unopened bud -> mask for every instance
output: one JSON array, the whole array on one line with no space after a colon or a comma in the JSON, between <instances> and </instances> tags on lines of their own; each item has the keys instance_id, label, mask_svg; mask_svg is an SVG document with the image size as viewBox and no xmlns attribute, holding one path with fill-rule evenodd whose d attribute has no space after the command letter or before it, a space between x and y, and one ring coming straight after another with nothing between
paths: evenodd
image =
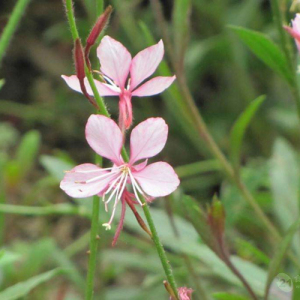
<instances>
[{"instance_id":1,"label":"unopened bud","mask_svg":"<svg viewBox=\"0 0 300 300\"><path fill-rule=\"evenodd\" d=\"M171 286L168 281L164 280L163 283L165 287L166 290L170 296L170 298L168 299L172 300L176 300L177 298Z\"/></svg>"},{"instance_id":2,"label":"unopened bud","mask_svg":"<svg viewBox=\"0 0 300 300\"><path fill-rule=\"evenodd\" d=\"M113 9L111 5L109 5L101 15L100 15L92 29L87 39L85 49L85 56L86 64L91 71L91 67L89 59L89 53L91 48L95 43L97 39L108 23L111 14Z\"/></svg>"},{"instance_id":3,"label":"unopened bud","mask_svg":"<svg viewBox=\"0 0 300 300\"><path fill-rule=\"evenodd\" d=\"M76 70L76 74L79 80L83 80L85 78L84 61L84 57L83 50L81 42L79 38L78 37L75 41L74 56L75 66Z\"/></svg>"},{"instance_id":4,"label":"unopened bud","mask_svg":"<svg viewBox=\"0 0 300 300\"><path fill-rule=\"evenodd\" d=\"M84 95L95 108L98 109L98 106L95 101L87 92L84 81L85 77L85 64L83 50L81 42L79 38L78 37L75 41L74 52L74 59L76 72L76 76L77 76L79 81L81 90Z\"/></svg>"}]
</instances>

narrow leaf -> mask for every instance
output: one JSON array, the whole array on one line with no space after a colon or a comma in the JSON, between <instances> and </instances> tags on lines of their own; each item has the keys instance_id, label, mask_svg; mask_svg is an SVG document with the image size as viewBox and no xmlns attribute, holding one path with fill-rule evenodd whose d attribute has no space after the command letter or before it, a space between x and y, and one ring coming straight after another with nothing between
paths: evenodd
<instances>
[{"instance_id":1,"label":"narrow leaf","mask_svg":"<svg viewBox=\"0 0 300 300\"><path fill-rule=\"evenodd\" d=\"M40 142L41 138L39 132L32 130L25 134L17 151L16 159L18 164L21 175L24 175L29 171L33 164L37 156L37 154L39 150Z\"/></svg>"},{"instance_id":2,"label":"narrow leaf","mask_svg":"<svg viewBox=\"0 0 300 300\"><path fill-rule=\"evenodd\" d=\"M280 267L285 257L290 245L294 235L297 231L299 229L300 223L300 219L298 219L289 229L285 235L283 239L277 248L277 250L275 254L270 263L267 281L265 292L265 299L268 299L268 296L271 284L273 280L279 272L280 271Z\"/></svg>"},{"instance_id":3,"label":"narrow leaf","mask_svg":"<svg viewBox=\"0 0 300 300\"><path fill-rule=\"evenodd\" d=\"M265 35L259 32L251 30L236 26L229 26L249 48L254 54L268 66L276 72L290 84L292 84L293 80L293 76L291 72L288 67L288 64L284 55L278 46L270 39Z\"/></svg>"},{"instance_id":4,"label":"narrow leaf","mask_svg":"<svg viewBox=\"0 0 300 300\"><path fill-rule=\"evenodd\" d=\"M10 287L6 289L0 293L0 300L13 300L18 299L25 296L33 289L39 285L51 279L62 272L62 269L55 269L38 275L33 277L28 280L21 282Z\"/></svg>"},{"instance_id":5,"label":"narrow leaf","mask_svg":"<svg viewBox=\"0 0 300 300\"><path fill-rule=\"evenodd\" d=\"M238 169L240 162L240 156L242 141L246 130L256 112L265 99L265 96L260 96L254 100L245 110L240 116L235 123L231 131L230 138L230 152L231 160L234 165L235 168Z\"/></svg>"}]
</instances>

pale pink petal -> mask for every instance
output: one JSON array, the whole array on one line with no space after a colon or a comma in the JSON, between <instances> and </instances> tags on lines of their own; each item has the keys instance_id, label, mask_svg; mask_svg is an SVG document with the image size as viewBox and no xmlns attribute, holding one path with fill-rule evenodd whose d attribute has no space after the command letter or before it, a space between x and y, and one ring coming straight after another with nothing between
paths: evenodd
<instances>
[{"instance_id":1,"label":"pale pink petal","mask_svg":"<svg viewBox=\"0 0 300 300\"><path fill-rule=\"evenodd\" d=\"M101 96L114 96L119 95L119 90L116 88L108 84L103 83L97 80L94 80L96 86L98 91ZM70 88L78 92L82 93L79 81L76 75L68 76L63 75L60 77L62 77ZM87 79L85 77L84 81L87 92L89 95L93 96L93 92Z\"/></svg>"},{"instance_id":2,"label":"pale pink petal","mask_svg":"<svg viewBox=\"0 0 300 300\"><path fill-rule=\"evenodd\" d=\"M132 172L134 177L137 181L141 187L144 192L148 195L152 197L160 197L168 195L175 191L178 186L180 182L178 177L174 170L168 163L162 162L158 162L149 165L140 171L136 172Z\"/></svg>"},{"instance_id":3,"label":"pale pink petal","mask_svg":"<svg viewBox=\"0 0 300 300\"><path fill-rule=\"evenodd\" d=\"M135 171L139 171L143 169L147 166L148 162L148 159L147 159L142 162L138 164L133 166L132 169Z\"/></svg>"},{"instance_id":4,"label":"pale pink petal","mask_svg":"<svg viewBox=\"0 0 300 300\"><path fill-rule=\"evenodd\" d=\"M111 160L117 165L123 164L120 155L123 142L123 137L121 132L119 128L115 122L111 119L105 116L101 115L91 115L87 121L86 130L86 138L91 148L97 153L102 156Z\"/></svg>"},{"instance_id":5,"label":"pale pink petal","mask_svg":"<svg viewBox=\"0 0 300 300\"><path fill-rule=\"evenodd\" d=\"M159 76L152 79L148 81L139 87L134 91L132 92L132 96L139 96L137 97L149 96L158 94L162 92L170 86L176 78L175 74L174 76L170 77Z\"/></svg>"},{"instance_id":6,"label":"pale pink petal","mask_svg":"<svg viewBox=\"0 0 300 300\"><path fill-rule=\"evenodd\" d=\"M70 171L66 173L63 179L60 184L60 188L65 191L66 194L72 197L77 198L83 198L92 196L100 193L107 188L109 183L117 177L116 173L111 174L95 165L87 163L77 166ZM86 182L91 179L108 174L109 176L102 177L97 180L90 182Z\"/></svg>"},{"instance_id":7,"label":"pale pink petal","mask_svg":"<svg viewBox=\"0 0 300 300\"><path fill-rule=\"evenodd\" d=\"M164 45L161 39L157 44L147 48L138 53L133 59L131 64L130 71L131 78L130 87L131 91L139 85L143 81L154 73L162 59L164 54Z\"/></svg>"},{"instance_id":8,"label":"pale pink petal","mask_svg":"<svg viewBox=\"0 0 300 300\"><path fill-rule=\"evenodd\" d=\"M134 164L138 160L152 157L159 153L164 147L167 139L168 131L168 126L162 118L150 118L138 124L132 131L130 138L130 165Z\"/></svg>"},{"instance_id":9,"label":"pale pink petal","mask_svg":"<svg viewBox=\"0 0 300 300\"><path fill-rule=\"evenodd\" d=\"M128 76L132 58L131 59L131 55L125 47L119 42L115 40L108 36L104 36L101 41L100 45L97 49L97 55L100 61L101 66L101 70L103 74L111 78L121 89L125 87L125 83Z\"/></svg>"}]
</instances>

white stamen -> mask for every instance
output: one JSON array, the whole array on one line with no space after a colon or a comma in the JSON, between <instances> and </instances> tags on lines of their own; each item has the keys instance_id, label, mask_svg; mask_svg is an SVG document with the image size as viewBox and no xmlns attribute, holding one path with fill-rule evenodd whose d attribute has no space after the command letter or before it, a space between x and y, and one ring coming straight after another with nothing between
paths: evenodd
<instances>
[{"instance_id":1,"label":"white stamen","mask_svg":"<svg viewBox=\"0 0 300 300\"><path fill-rule=\"evenodd\" d=\"M116 193L117 192L118 192L124 176L124 173L122 173L120 180L115 188L111 194L109 198L105 203L108 204Z\"/></svg>"},{"instance_id":2,"label":"white stamen","mask_svg":"<svg viewBox=\"0 0 300 300\"><path fill-rule=\"evenodd\" d=\"M104 229L109 230L111 229L111 225L109 223L105 223L101 225L107 228Z\"/></svg>"},{"instance_id":3,"label":"white stamen","mask_svg":"<svg viewBox=\"0 0 300 300\"><path fill-rule=\"evenodd\" d=\"M132 174L130 170L129 169L130 176L131 174L131 179L134 183L138 191L143 195L145 195L143 191L140 187L139 185Z\"/></svg>"},{"instance_id":4,"label":"white stamen","mask_svg":"<svg viewBox=\"0 0 300 300\"><path fill-rule=\"evenodd\" d=\"M120 199L122 195L126 185L128 176L128 174L127 172L123 181L123 185L118 196L117 194L118 197L118 201Z\"/></svg>"},{"instance_id":5,"label":"white stamen","mask_svg":"<svg viewBox=\"0 0 300 300\"><path fill-rule=\"evenodd\" d=\"M84 171L86 170L76 171L64 171L67 172L85 173L83 174L87 173L100 172L106 170L111 170L117 168L119 169L121 167L111 167L109 168L105 168L90 170L88 170Z\"/></svg>"},{"instance_id":6,"label":"white stamen","mask_svg":"<svg viewBox=\"0 0 300 300\"><path fill-rule=\"evenodd\" d=\"M118 172L119 172L119 170L115 170L113 171L112 171L108 173L102 174L104 175L97 176L86 181L78 181L78 183L88 183L96 181L102 178L108 177L114 175Z\"/></svg>"},{"instance_id":7,"label":"white stamen","mask_svg":"<svg viewBox=\"0 0 300 300\"><path fill-rule=\"evenodd\" d=\"M105 75L103 75L104 79L110 84L115 87L118 87L110 78Z\"/></svg>"},{"instance_id":8,"label":"white stamen","mask_svg":"<svg viewBox=\"0 0 300 300\"><path fill-rule=\"evenodd\" d=\"M112 189L113 189L115 185L122 176L122 174L119 175L121 176L119 176L111 183L109 188L105 193L105 194L109 194Z\"/></svg>"}]
</instances>

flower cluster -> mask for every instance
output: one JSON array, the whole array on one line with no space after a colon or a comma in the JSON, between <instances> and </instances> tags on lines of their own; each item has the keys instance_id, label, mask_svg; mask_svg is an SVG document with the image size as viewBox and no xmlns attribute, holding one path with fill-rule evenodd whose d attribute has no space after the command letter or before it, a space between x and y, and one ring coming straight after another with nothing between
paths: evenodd
<instances>
[{"instance_id":1,"label":"flower cluster","mask_svg":"<svg viewBox=\"0 0 300 300\"><path fill-rule=\"evenodd\" d=\"M111 161L112 165L108 168L102 168L96 165L88 163L77 166L65 174L60 186L69 196L76 198L83 198L95 195L102 197L107 212L109 203L113 202L112 214L109 221L102 225L111 230L111 226L119 201L122 205L121 217L113 243L114 245L123 226L126 203L132 208L136 204L143 205L141 197L147 201L151 201L155 198L168 195L175 191L179 184L179 179L173 168L167 162L157 162L148 164L148 159L158 154L164 147L167 141L168 127L163 118L150 118L140 123L131 131L130 140L130 156L129 161L125 161L121 154L125 139L126 130L131 126L133 119L131 96L148 96L160 93L170 86L176 77L156 77L144 83L146 79L154 73L162 59L164 52L163 41L138 53L132 60L130 53L122 44L108 36L104 36L97 50L97 54L101 65L100 74L104 81L94 80L100 96L119 96L119 125L111 119L102 115L91 115L87 121L85 133L87 142L97 154ZM82 92L84 83L84 88L90 96L94 96L92 90L86 78L80 78L76 75L68 76L61 76L74 91Z\"/></svg>"}]
</instances>

